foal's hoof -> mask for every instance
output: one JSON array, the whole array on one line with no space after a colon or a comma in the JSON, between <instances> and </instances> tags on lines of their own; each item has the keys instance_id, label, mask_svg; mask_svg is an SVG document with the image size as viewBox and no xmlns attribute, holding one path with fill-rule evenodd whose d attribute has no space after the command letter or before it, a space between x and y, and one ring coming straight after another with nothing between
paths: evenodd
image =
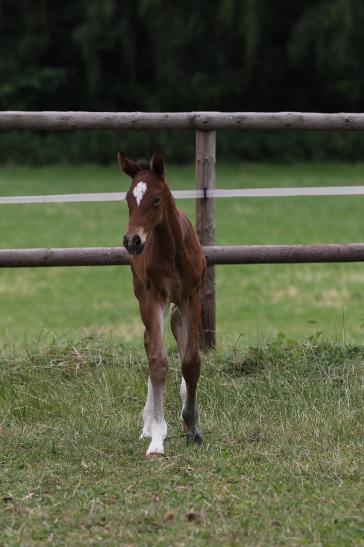
<instances>
[{"instance_id":1,"label":"foal's hoof","mask_svg":"<svg viewBox=\"0 0 364 547\"><path fill-rule=\"evenodd\" d=\"M164 449L163 444L155 443L152 441L146 453L146 458L152 460L159 458L164 456Z\"/></svg>"},{"instance_id":2,"label":"foal's hoof","mask_svg":"<svg viewBox=\"0 0 364 547\"><path fill-rule=\"evenodd\" d=\"M194 443L200 445L203 443L203 438L201 434L198 430L192 430L188 431L187 432L187 442L190 443Z\"/></svg>"},{"instance_id":3,"label":"foal's hoof","mask_svg":"<svg viewBox=\"0 0 364 547\"><path fill-rule=\"evenodd\" d=\"M164 457L164 453L156 452L151 452L146 454L146 458L149 460L156 460Z\"/></svg>"}]
</instances>

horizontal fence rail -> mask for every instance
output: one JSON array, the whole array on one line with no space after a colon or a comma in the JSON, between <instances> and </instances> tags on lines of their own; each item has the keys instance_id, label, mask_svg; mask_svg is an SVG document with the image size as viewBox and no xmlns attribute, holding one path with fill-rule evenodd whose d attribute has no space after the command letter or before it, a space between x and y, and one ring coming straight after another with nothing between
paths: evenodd
<instances>
[{"instance_id":1,"label":"horizontal fence rail","mask_svg":"<svg viewBox=\"0 0 364 547\"><path fill-rule=\"evenodd\" d=\"M347 262L364 262L364 242L355 244L288 245L216 246L204 246L203 249L208 265L223 264L274 264L297 263L324 263ZM15 267L46 267L69 266L100 266L123 265L129 264L129 256L124 248L118 247L92 247L88 248L49 248L27 249L0 249L0 267L4 268Z\"/></svg>"},{"instance_id":2,"label":"horizontal fence rail","mask_svg":"<svg viewBox=\"0 0 364 547\"><path fill-rule=\"evenodd\" d=\"M264 197L364 195L364 186L330 187L215 189L216 130L364 130L364 113L249 112L190 112L158 113L124 112L38 112L2 111L0 115L0 130L29 130L52 131L95 130L194 130L196 134L195 160L196 190L177 191L173 193L177 199L196 198L196 230L204 250L208 265L206 278L203 288L203 299L201 321L202 345L203 349L213 349L215 345L215 287L214 264L253 264L343 262L364 262L364 243L352 244L229 246L215 247L215 198L230 197L258 198ZM94 266L121 265L129 263L129 258L124 248L106 248L28 249L0 249L0 267ZM11 196L0 198L1 204L120 201L126 196L123 192L95 194L74 194L47 196Z\"/></svg>"},{"instance_id":3,"label":"horizontal fence rail","mask_svg":"<svg viewBox=\"0 0 364 547\"><path fill-rule=\"evenodd\" d=\"M159 113L123 112L55 112L50 111L38 112L4 111L0 113L0 130L19 129L54 131L87 129L102 130L192 130L242 129L248 130L364 130L364 113L330 113L282 112L263 113L259 112L181 112Z\"/></svg>"},{"instance_id":4,"label":"horizontal fence rail","mask_svg":"<svg viewBox=\"0 0 364 547\"><path fill-rule=\"evenodd\" d=\"M275 188L227 189L199 190L184 190L172 191L173 196L177 199L225 198L242 197L249 198L272 197L329 196L356 195L364 195L364 186L333 186L331 187L297 187ZM0 197L0 205L29 204L54 203L93 202L119 202L125 199L126 193L114 192L107 193L93 193L71 194L52 195L18 196Z\"/></svg>"}]
</instances>

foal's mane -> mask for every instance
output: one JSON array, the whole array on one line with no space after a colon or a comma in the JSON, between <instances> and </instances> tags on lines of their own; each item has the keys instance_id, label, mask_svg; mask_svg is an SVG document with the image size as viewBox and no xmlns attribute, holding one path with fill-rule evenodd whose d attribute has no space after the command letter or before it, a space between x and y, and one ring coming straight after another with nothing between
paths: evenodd
<instances>
[{"instance_id":1,"label":"foal's mane","mask_svg":"<svg viewBox=\"0 0 364 547\"><path fill-rule=\"evenodd\" d=\"M140 169L141 170L146 171L144 170L149 170L150 172L150 166L148 160L144 159L146 158L140 158L142 159L138 159L136 162Z\"/></svg>"}]
</instances>

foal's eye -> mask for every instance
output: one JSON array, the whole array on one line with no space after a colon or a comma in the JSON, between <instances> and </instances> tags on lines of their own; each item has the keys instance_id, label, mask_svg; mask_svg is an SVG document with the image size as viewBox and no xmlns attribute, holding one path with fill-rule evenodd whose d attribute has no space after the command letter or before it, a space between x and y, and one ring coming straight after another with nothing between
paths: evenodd
<instances>
[{"instance_id":1,"label":"foal's eye","mask_svg":"<svg viewBox=\"0 0 364 547\"><path fill-rule=\"evenodd\" d=\"M153 201L153 205L158 206L160 205L161 201L161 195L159 195L155 197Z\"/></svg>"}]
</instances>

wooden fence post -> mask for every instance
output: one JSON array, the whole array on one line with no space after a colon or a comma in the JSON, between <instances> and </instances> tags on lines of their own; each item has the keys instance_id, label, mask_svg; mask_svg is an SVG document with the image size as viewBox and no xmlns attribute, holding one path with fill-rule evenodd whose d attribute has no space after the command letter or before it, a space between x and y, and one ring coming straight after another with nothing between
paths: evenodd
<instances>
[{"instance_id":1,"label":"wooden fence post","mask_svg":"<svg viewBox=\"0 0 364 547\"><path fill-rule=\"evenodd\" d=\"M215 188L216 137L216 131L206 131L196 130L196 188L204 191ZM203 289L203 300L201 320L200 338L201 348L205 351L216 348L216 328L215 305L215 266L208 266L206 280ZM196 201L196 226L197 234L202 245L214 245L215 239L215 199L205 197Z\"/></svg>"}]
</instances>

